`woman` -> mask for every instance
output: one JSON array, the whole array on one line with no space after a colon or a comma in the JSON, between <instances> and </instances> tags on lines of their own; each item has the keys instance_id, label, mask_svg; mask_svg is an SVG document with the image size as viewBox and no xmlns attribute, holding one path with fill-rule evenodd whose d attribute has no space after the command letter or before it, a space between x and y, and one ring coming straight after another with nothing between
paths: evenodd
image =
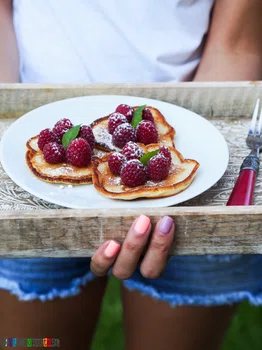
<instances>
[{"instance_id":1,"label":"woman","mask_svg":"<svg viewBox=\"0 0 262 350\"><path fill-rule=\"evenodd\" d=\"M85 0L35 0L33 5L31 0L0 0L0 78L2 82L61 83L184 81L259 80L262 74L261 0L237 0L166 0L161 3L148 0L125 2L118 0ZM236 307L226 305L247 299L257 304L261 302L262 256L206 257L171 257L163 274L158 278L166 263L168 250L174 236L174 224L170 218L163 218L154 229L148 218L142 216L134 222L121 248L116 242L106 242L96 252L91 262L91 269L95 275L105 276L111 267L114 275L123 280L124 321L126 336L126 349L181 349L217 349ZM0 260L1 291L0 296L1 315L0 322L0 336L31 337L52 337L59 338L64 349L86 349L91 341L106 283L106 277L96 278L89 272L89 259L51 259L17 260ZM154 232L142 264L138 265L139 258L152 230ZM167 234L161 233L161 226L167 225ZM74 296L82 286L81 293Z\"/></svg>"}]
</instances>

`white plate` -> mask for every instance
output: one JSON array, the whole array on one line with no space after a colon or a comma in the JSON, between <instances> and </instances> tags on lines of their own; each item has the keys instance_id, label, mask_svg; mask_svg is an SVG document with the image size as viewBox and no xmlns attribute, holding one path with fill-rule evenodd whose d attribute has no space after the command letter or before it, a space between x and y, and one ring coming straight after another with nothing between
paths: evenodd
<instances>
[{"instance_id":1,"label":"white plate","mask_svg":"<svg viewBox=\"0 0 262 350\"><path fill-rule=\"evenodd\" d=\"M222 176L227 168L229 157L228 147L222 135L210 122L198 115L186 109L167 103L145 98L126 96L114 96L102 95L81 97L60 101L43 106L28 113L14 122L6 132L1 140L0 151L2 164L6 172L14 182L25 190L42 199L68 208L124 208L147 207L161 207L173 205L186 201L204 192L216 183ZM56 121L62 118L68 118L75 124L83 123L88 125L97 118L110 114L121 103L132 105L149 105L159 109L166 119L176 130L175 145L185 158L196 159L200 164L195 180L185 191L171 197L156 199L147 199L132 201L124 201L108 199L97 192L92 185L75 186L71 188L65 186L62 190L60 185L46 183L36 178L30 171L25 163L26 141L36 135L43 129L48 127L52 128Z\"/></svg>"}]
</instances>

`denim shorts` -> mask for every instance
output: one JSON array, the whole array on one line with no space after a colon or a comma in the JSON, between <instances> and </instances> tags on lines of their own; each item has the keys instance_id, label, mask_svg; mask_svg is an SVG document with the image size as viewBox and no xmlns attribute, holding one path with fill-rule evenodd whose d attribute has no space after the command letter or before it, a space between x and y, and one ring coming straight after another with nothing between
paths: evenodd
<instances>
[{"instance_id":1,"label":"denim shorts","mask_svg":"<svg viewBox=\"0 0 262 350\"><path fill-rule=\"evenodd\" d=\"M140 273L138 268L131 278L123 282L126 287L131 290L137 290L146 295L169 302L171 306L180 305L219 305L236 303L245 300L255 305L262 304L262 255L246 255L208 256L177 256L170 258L167 268L160 278L153 280L146 279ZM43 301L51 300L56 297L65 298L78 294L81 290L81 286L85 285L95 278L90 269L90 259L86 258L44 258L40 259L0 259L0 288L7 290L16 295L21 300L29 300L38 299Z\"/></svg>"}]
</instances>

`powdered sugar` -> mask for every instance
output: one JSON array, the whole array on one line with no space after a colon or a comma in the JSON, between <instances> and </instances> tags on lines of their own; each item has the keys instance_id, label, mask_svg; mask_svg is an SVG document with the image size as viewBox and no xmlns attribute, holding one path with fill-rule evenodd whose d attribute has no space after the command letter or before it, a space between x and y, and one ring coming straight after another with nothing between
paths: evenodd
<instances>
[{"instance_id":1,"label":"powdered sugar","mask_svg":"<svg viewBox=\"0 0 262 350\"><path fill-rule=\"evenodd\" d=\"M91 163L92 152L91 148L89 144L86 140L81 138L77 138L72 141L69 145L66 150L66 155L68 162L77 167L85 167L90 165Z\"/></svg>"},{"instance_id":2,"label":"powdered sugar","mask_svg":"<svg viewBox=\"0 0 262 350\"><path fill-rule=\"evenodd\" d=\"M74 174L75 172L74 168L66 165L65 163L65 165L61 165L61 166L56 168L52 168L46 169L46 172L51 176L55 176L53 177L60 176L70 176Z\"/></svg>"},{"instance_id":3,"label":"powdered sugar","mask_svg":"<svg viewBox=\"0 0 262 350\"><path fill-rule=\"evenodd\" d=\"M132 108L131 106L124 104L119 105L116 109L116 112L118 112L122 114L127 117L128 122L131 122L134 112L133 106Z\"/></svg>"},{"instance_id":4,"label":"powdered sugar","mask_svg":"<svg viewBox=\"0 0 262 350\"><path fill-rule=\"evenodd\" d=\"M127 160L125 156L122 154L118 152L113 152L115 153L110 154L108 158L108 165L110 169L113 174L118 175L121 173L121 170L124 164Z\"/></svg>"},{"instance_id":5,"label":"powdered sugar","mask_svg":"<svg viewBox=\"0 0 262 350\"><path fill-rule=\"evenodd\" d=\"M54 142L50 148L52 150L53 154L57 154L56 155L60 154L60 150L59 149L55 143Z\"/></svg>"},{"instance_id":6,"label":"powdered sugar","mask_svg":"<svg viewBox=\"0 0 262 350\"><path fill-rule=\"evenodd\" d=\"M135 143L131 141L130 141L123 147L122 152L127 158L128 159L139 159L144 155L144 151Z\"/></svg>"},{"instance_id":7,"label":"powdered sugar","mask_svg":"<svg viewBox=\"0 0 262 350\"><path fill-rule=\"evenodd\" d=\"M107 184L110 186L121 186L121 180L120 176L109 176L107 179Z\"/></svg>"},{"instance_id":8,"label":"powdered sugar","mask_svg":"<svg viewBox=\"0 0 262 350\"><path fill-rule=\"evenodd\" d=\"M62 145L55 142L50 142L45 145L43 149L43 153L45 161L52 164L57 164L63 162L65 159L65 151Z\"/></svg>"},{"instance_id":9,"label":"powdered sugar","mask_svg":"<svg viewBox=\"0 0 262 350\"><path fill-rule=\"evenodd\" d=\"M66 118L64 118L60 120L54 125L53 131L61 140L62 138L62 137L65 133L67 131L71 128L73 127L73 126L72 122L68 119Z\"/></svg>"},{"instance_id":10,"label":"powdered sugar","mask_svg":"<svg viewBox=\"0 0 262 350\"><path fill-rule=\"evenodd\" d=\"M113 145L112 135L109 133L107 127L106 127L103 125L99 126L96 126L93 130L95 137L96 141L101 144L104 144L109 148L113 150L120 150L119 148Z\"/></svg>"},{"instance_id":11,"label":"powdered sugar","mask_svg":"<svg viewBox=\"0 0 262 350\"><path fill-rule=\"evenodd\" d=\"M136 130L136 134L138 142L140 142L146 145L148 144L157 143L158 141L158 134L157 130L155 126L151 121L147 120L142 120L144 121L140 122Z\"/></svg>"},{"instance_id":12,"label":"powdered sugar","mask_svg":"<svg viewBox=\"0 0 262 350\"><path fill-rule=\"evenodd\" d=\"M50 129L48 128L43 130L42 130L39 135L38 140L38 145L39 149L43 150L44 147L47 143L52 142L59 142L59 140L55 133Z\"/></svg>"},{"instance_id":13,"label":"powdered sugar","mask_svg":"<svg viewBox=\"0 0 262 350\"><path fill-rule=\"evenodd\" d=\"M65 186L63 185L59 185L59 189L61 190L65 189ZM69 189L73 188L73 186L71 185L67 185L68 190Z\"/></svg>"},{"instance_id":14,"label":"powdered sugar","mask_svg":"<svg viewBox=\"0 0 262 350\"><path fill-rule=\"evenodd\" d=\"M149 178L155 181L160 181L164 180L168 177L169 171L169 161L166 157L161 154L158 153L158 154L151 158L148 163L147 166L147 173Z\"/></svg>"},{"instance_id":15,"label":"powdered sugar","mask_svg":"<svg viewBox=\"0 0 262 350\"><path fill-rule=\"evenodd\" d=\"M138 160L137 159L134 159L127 161L124 165L121 171L121 179L123 183L127 186L134 187L139 186L145 184L146 180L146 173L145 168L142 163Z\"/></svg>"},{"instance_id":16,"label":"powdered sugar","mask_svg":"<svg viewBox=\"0 0 262 350\"><path fill-rule=\"evenodd\" d=\"M95 149L94 148L94 152L93 156L100 158L102 158L107 152L101 150Z\"/></svg>"},{"instance_id":17,"label":"powdered sugar","mask_svg":"<svg viewBox=\"0 0 262 350\"><path fill-rule=\"evenodd\" d=\"M108 131L110 134L114 134L113 133L118 126L120 125L128 122L127 118L122 114L116 112L111 114L108 120Z\"/></svg>"},{"instance_id":18,"label":"powdered sugar","mask_svg":"<svg viewBox=\"0 0 262 350\"><path fill-rule=\"evenodd\" d=\"M114 145L120 148L121 148L129 141L135 141L136 139L135 131L132 126L128 123L122 123L124 124L120 124L114 131L112 141Z\"/></svg>"}]
</instances>

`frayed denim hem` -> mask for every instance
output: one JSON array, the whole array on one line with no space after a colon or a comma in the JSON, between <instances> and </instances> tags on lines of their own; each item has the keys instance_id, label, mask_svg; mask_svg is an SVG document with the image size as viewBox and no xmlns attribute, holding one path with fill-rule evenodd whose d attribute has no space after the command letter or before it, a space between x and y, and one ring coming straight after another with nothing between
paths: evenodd
<instances>
[{"instance_id":1,"label":"frayed denim hem","mask_svg":"<svg viewBox=\"0 0 262 350\"><path fill-rule=\"evenodd\" d=\"M94 279L96 276L90 271L83 276L73 279L68 288L59 290L55 288L51 289L50 291L46 293L30 292L26 292L22 290L17 282L11 281L5 278L0 278L0 289L8 290L12 294L18 297L19 301L31 301L36 299L40 300L44 302L48 300L52 300L55 298L65 298L73 296L79 294L81 290L81 286L83 286Z\"/></svg>"},{"instance_id":2,"label":"frayed denim hem","mask_svg":"<svg viewBox=\"0 0 262 350\"><path fill-rule=\"evenodd\" d=\"M175 293L170 294L168 293L161 293L157 291L154 287L144 285L143 283L131 280L127 280L123 282L125 287L131 291L136 290L141 292L141 294L150 296L155 299L165 301L169 303L172 307L185 305L206 306L214 306L232 304L238 303L244 301L248 301L255 306L262 305L262 291L254 296L251 292L245 291L233 292L220 294L194 295L186 295Z\"/></svg>"}]
</instances>

